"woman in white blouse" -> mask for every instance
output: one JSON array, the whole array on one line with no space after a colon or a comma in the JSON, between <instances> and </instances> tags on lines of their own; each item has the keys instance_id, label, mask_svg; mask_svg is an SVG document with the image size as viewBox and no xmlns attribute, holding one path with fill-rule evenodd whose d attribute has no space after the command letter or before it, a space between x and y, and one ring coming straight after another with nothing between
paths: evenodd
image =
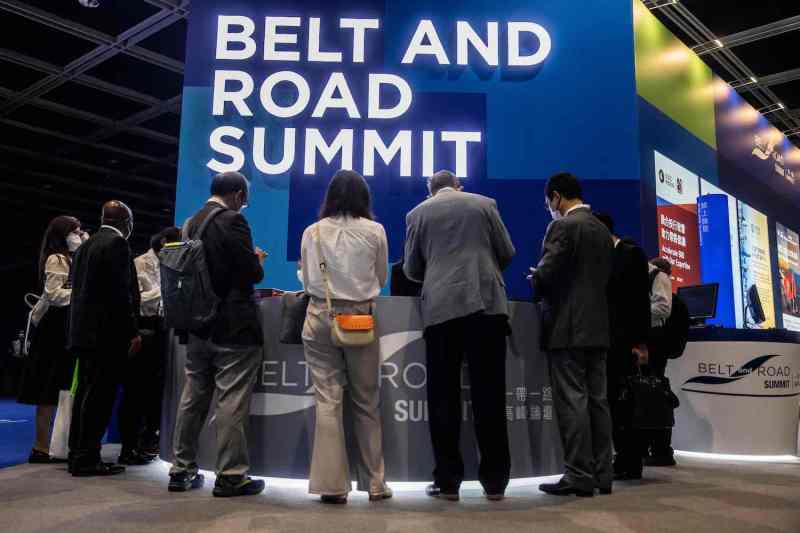
<instances>
[{"instance_id":1,"label":"woman in white blouse","mask_svg":"<svg viewBox=\"0 0 800 533\"><path fill-rule=\"evenodd\" d=\"M351 484L342 417L343 403L347 397L351 403L355 434L358 445L358 490L368 491L370 500L375 501L391 497L392 492L385 483L381 421L379 409L379 373L380 359L378 342L359 348L335 346L331 340L331 315L326 304L325 284L320 267L321 262L326 263L334 314L372 314L374 300L386 283L388 274L388 255L386 234L383 226L373 220L370 191L364 178L354 171L339 170L329 184L318 222L306 228L302 238L301 255L303 286L311 297L302 334L306 360L310 371L316 398L316 425L309 486L310 493L320 495L323 503L346 503Z\"/></svg>"},{"instance_id":2,"label":"woman in white blouse","mask_svg":"<svg viewBox=\"0 0 800 533\"><path fill-rule=\"evenodd\" d=\"M70 388L76 358L66 350L68 321L71 290L69 280L72 255L87 237L76 218L68 216L59 216L51 221L44 235L39 258L39 278L43 288L42 296L33 311L32 320L36 325L30 352L25 364L18 401L23 404L36 405L36 434L29 460L32 464L53 462L49 454L50 430L61 390L66 390Z\"/></svg>"}]
</instances>

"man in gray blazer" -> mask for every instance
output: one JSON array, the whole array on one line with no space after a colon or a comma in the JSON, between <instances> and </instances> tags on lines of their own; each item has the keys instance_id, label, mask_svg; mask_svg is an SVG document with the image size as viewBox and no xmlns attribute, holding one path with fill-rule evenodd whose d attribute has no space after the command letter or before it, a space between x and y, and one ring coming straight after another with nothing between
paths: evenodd
<instances>
[{"instance_id":1,"label":"man in gray blazer","mask_svg":"<svg viewBox=\"0 0 800 533\"><path fill-rule=\"evenodd\" d=\"M582 201L582 189L576 177L566 172L550 177L545 188L545 203L554 220L548 228L544 240L541 260L530 276L536 295L542 298L544 347L547 351L556 410L564 453L566 473L558 483L541 485L539 490L557 495L593 496L596 487L604 494L610 494L612 487L612 425L607 397L606 360L610 341L607 290L612 270L613 250L610 232Z\"/></svg>"},{"instance_id":2,"label":"man in gray blazer","mask_svg":"<svg viewBox=\"0 0 800 533\"><path fill-rule=\"evenodd\" d=\"M476 436L480 453L479 478L488 499L502 500L510 475L510 458L506 426L505 399L505 372L506 338L509 332L507 298L502 273L516 253L494 200L480 195L463 192L458 178L449 171L439 171L429 181L430 197L407 215L404 271L409 279L423 283L421 301L426 348L429 424L435 460L434 483L426 490L430 496L457 501L465 470L460 450L461 396L461 370L463 360L467 360Z\"/></svg>"}]
</instances>

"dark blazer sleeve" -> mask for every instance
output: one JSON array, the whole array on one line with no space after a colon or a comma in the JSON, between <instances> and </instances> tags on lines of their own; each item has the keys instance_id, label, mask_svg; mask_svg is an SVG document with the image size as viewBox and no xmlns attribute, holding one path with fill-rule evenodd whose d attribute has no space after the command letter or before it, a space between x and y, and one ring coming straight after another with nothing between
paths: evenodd
<instances>
[{"instance_id":1,"label":"dark blazer sleeve","mask_svg":"<svg viewBox=\"0 0 800 533\"><path fill-rule=\"evenodd\" d=\"M631 246L629 266L625 280L632 292L630 302L632 306L630 312L631 324L630 338L634 345L647 343L651 324L649 289L650 285L648 269L648 262L644 252L639 246Z\"/></svg>"},{"instance_id":2,"label":"dark blazer sleeve","mask_svg":"<svg viewBox=\"0 0 800 533\"><path fill-rule=\"evenodd\" d=\"M412 216L411 212L406 218L406 224L407 228L404 255L403 271L408 279L415 282L422 283L424 279L425 267L425 261L424 256L421 250L421 244L419 238L419 223L417 217Z\"/></svg>"},{"instance_id":3,"label":"dark blazer sleeve","mask_svg":"<svg viewBox=\"0 0 800 533\"><path fill-rule=\"evenodd\" d=\"M126 334L128 339L134 339L138 334L138 328L137 317L138 313L137 304L134 297L134 287L135 277L132 276L132 258L130 248L126 240L119 238L111 239L108 249L109 278L108 289L110 293L108 297L113 307L119 310L119 329Z\"/></svg>"},{"instance_id":4,"label":"dark blazer sleeve","mask_svg":"<svg viewBox=\"0 0 800 533\"><path fill-rule=\"evenodd\" d=\"M256 254L249 225L243 215L236 213L231 219L229 230L228 249L231 255L231 259L234 264L234 272L241 276L243 281L254 284L261 282L264 276L264 272Z\"/></svg>"},{"instance_id":5,"label":"dark blazer sleeve","mask_svg":"<svg viewBox=\"0 0 800 533\"><path fill-rule=\"evenodd\" d=\"M552 292L557 286L559 277L571 260L574 248L574 243L567 224L563 221L555 221L549 225L544 241L542 256L532 277L535 290L543 294Z\"/></svg>"},{"instance_id":6,"label":"dark blazer sleeve","mask_svg":"<svg viewBox=\"0 0 800 533\"><path fill-rule=\"evenodd\" d=\"M509 266L516 252L507 229L501 218L496 202L492 200L489 212L489 221L491 234L492 246L497 259L500 270L503 271Z\"/></svg>"}]
</instances>

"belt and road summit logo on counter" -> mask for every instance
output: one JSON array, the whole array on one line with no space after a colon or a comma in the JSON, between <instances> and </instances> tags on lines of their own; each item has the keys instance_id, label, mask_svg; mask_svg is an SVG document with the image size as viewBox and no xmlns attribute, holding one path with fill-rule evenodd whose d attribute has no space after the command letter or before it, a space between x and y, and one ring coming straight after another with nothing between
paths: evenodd
<instances>
[{"instance_id":1,"label":"belt and road summit logo on counter","mask_svg":"<svg viewBox=\"0 0 800 533\"><path fill-rule=\"evenodd\" d=\"M704 361L697 362L697 375L685 381L681 387L683 391L707 394L758 397L783 397L800 395L800 372L792 368L783 355L772 354L758 356L741 365L733 363Z\"/></svg>"}]
</instances>

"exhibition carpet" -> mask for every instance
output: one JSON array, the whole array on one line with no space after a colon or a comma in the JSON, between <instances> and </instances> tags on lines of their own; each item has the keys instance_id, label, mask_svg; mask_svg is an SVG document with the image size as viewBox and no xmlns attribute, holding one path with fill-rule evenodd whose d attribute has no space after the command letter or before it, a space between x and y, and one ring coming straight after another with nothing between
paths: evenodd
<instances>
[{"instance_id":1,"label":"exhibition carpet","mask_svg":"<svg viewBox=\"0 0 800 533\"><path fill-rule=\"evenodd\" d=\"M109 478L71 478L62 465L22 465L0 470L0 531L29 532L76 532L81 531L198 533L207 532L260 531L286 533L370 532L395 533L432 531L467 533L673 533L800 533L800 468L795 464L750 464L681 458L678 468L647 469L645 481L615 484L615 494L587 499L551 497L539 492L535 486L514 487L504 502L488 503L479 490L463 490L461 502L451 503L428 499L421 490L397 491L394 499L371 504L362 493L351 493L351 501L346 506L325 506L307 492L302 483L291 486L270 486L263 495L225 500L211 497L212 479L208 479L204 489L175 495L166 491L168 464L160 462L143 467L129 468L126 474ZM115 457L116 448L106 450L108 459Z\"/></svg>"},{"instance_id":2,"label":"exhibition carpet","mask_svg":"<svg viewBox=\"0 0 800 533\"><path fill-rule=\"evenodd\" d=\"M15 399L2 398L0 402L0 468L25 463L29 455L35 432L35 406L18 404Z\"/></svg>"}]
</instances>

